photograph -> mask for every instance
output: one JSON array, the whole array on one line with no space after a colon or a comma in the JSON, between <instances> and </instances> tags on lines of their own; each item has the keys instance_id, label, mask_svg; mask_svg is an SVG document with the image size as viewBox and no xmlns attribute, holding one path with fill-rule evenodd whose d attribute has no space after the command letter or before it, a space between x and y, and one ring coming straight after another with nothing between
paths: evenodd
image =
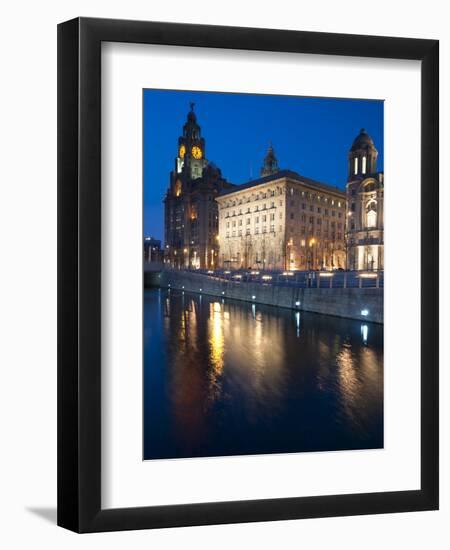
<instances>
[{"instance_id":1,"label":"photograph","mask_svg":"<svg viewBox=\"0 0 450 550\"><path fill-rule=\"evenodd\" d=\"M143 460L380 449L384 447L383 293L384 287L384 101L372 99L294 96L155 89L143 89Z\"/></svg>"}]
</instances>

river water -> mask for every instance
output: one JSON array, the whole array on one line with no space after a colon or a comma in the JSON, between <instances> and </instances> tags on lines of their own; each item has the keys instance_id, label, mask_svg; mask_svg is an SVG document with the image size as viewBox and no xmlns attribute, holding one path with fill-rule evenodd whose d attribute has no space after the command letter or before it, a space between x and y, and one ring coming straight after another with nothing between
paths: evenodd
<instances>
[{"instance_id":1,"label":"river water","mask_svg":"<svg viewBox=\"0 0 450 550\"><path fill-rule=\"evenodd\" d=\"M174 290L152 289L144 292L144 459L193 457L378 448L383 448L383 326L340 318L188 293Z\"/></svg>"}]
</instances>

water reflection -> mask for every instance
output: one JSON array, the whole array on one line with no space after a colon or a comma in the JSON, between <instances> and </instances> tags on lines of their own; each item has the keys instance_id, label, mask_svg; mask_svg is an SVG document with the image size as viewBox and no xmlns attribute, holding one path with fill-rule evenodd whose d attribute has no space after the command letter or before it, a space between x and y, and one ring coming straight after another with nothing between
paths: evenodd
<instances>
[{"instance_id":1,"label":"water reflection","mask_svg":"<svg viewBox=\"0 0 450 550\"><path fill-rule=\"evenodd\" d=\"M144 458L160 458L370 448L383 447L383 382L382 327L320 315L179 292L173 290L146 290L144 307Z\"/></svg>"}]
</instances>

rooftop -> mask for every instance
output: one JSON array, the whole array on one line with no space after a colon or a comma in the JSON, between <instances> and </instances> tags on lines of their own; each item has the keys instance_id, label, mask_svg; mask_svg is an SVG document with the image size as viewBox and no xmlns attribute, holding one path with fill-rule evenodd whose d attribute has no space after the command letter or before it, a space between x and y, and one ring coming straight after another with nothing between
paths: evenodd
<instances>
[{"instance_id":1,"label":"rooftop","mask_svg":"<svg viewBox=\"0 0 450 550\"><path fill-rule=\"evenodd\" d=\"M255 187L264 184L284 178L287 178L314 188L325 192L329 192L340 195L345 196L345 192L337 187L331 186L303 176L291 170L281 170L276 173L250 181L244 184L238 185L232 188L224 190L220 193L220 197Z\"/></svg>"}]
</instances>

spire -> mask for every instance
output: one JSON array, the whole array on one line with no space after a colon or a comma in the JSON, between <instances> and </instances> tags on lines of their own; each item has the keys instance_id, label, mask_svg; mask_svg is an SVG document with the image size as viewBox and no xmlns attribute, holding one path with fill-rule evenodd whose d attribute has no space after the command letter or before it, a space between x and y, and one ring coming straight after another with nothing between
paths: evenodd
<instances>
[{"instance_id":1,"label":"spire","mask_svg":"<svg viewBox=\"0 0 450 550\"><path fill-rule=\"evenodd\" d=\"M189 102L190 110L187 116L187 120L183 128L183 136L188 139L194 140L200 138L201 129L197 122L197 118L194 110L195 102Z\"/></svg>"},{"instance_id":2,"label":"spire","mask_svg":"<svg viewBox=\"0 0 450 550\"><path fill-rule=\"evenodd\" d=\"M261 169L260 174L262 177L274 174L279 171L278 163L271 141L264 160L263 166Z\"/></svg>"}]
</instances>

